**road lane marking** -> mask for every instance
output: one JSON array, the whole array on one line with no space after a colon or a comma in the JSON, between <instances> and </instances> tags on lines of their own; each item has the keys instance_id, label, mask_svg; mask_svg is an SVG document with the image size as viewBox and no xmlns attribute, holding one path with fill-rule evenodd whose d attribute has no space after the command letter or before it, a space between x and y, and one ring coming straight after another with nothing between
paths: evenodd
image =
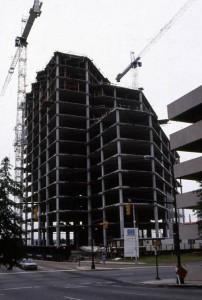
<instances>
[{"instance_id":1,"label":"road lane marking","mask_svg":"<svg viewBox=\"0 0 202 300\"><path fill-rule=\"evenodd\" d=\"M83 288L87 288L87 286L79 285L75 285L77 286L70 285L72 286L67 286L63 288L68 289L72 289Z\"/></svg>"},{"instance_id":2,"label":"road lane marking","mask_svg":"<svg viewBox=\"0 0 202 300\"><path fill-rule=\"evenodd\" d=\"M0 275L7 275L22 274L28 274L33 273L31 274L35 273L37 274L40 273L49 273L54 272L52 273L57 272L74 272L78 271L74 269L60 270L55 270L51 269L53 270L47 270L39 271L41 270L29 271L20 271L9 273L0 273Z\"/></svg>"},{"instance_id":3,"label":"road lane marking","mask_svg":"<svg viewBox=\"0 0 202 300\"><path fill-rule=\"evenodd\" d=\"M77 298L75 298L64 296L65 299L76 300L81 300L83 299Z\"/></svg>"},{"instance_id":4,"label":"road lane marking","mask_svg":"<svg viewBox=\"0 0 202 300\"><path fill-rule=\"evenodd\" d=\"M114 293L128 295L143 296L148 296L148 293L144 293L130 292L112 291Z\"/></svg>"},{"instance_id":5,"label":"road lane marking","mask_svg":"<svg viewBox=\"0 0 202 300\"><path fill-rule=\"evenodd\" d=\"M47 286L29 286L25 287L21 286L23 287L19 287L7 288L1 289L1 291L6 291L19 290L28 289L43 288Z\"/></svg>"}]
</instances>

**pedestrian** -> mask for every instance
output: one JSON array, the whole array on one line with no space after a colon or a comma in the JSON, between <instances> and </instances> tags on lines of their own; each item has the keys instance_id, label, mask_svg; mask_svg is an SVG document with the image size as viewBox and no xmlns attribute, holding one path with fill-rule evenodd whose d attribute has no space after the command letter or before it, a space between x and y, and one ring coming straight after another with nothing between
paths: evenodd
<instances>
[{"instance_id":1,"label":"pedestrian","mask_svg":"<svg viewBox=\"0 0 202 300\"><path fill-rule=\"evenodd\" d=\"M102 260L103 264L105 264L106 258L106 256L104 252L102 255Z\"/></svg>"}]
</instances>

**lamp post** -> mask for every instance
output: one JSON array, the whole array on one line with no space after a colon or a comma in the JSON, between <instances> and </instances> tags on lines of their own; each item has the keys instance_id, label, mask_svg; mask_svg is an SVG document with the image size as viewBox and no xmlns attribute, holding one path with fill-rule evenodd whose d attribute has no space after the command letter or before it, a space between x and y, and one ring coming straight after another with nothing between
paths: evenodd
<instances>
[{"instance_id":1,"label":"lamp post","mask_svg":"<svg viewBox=\"0 0 202 300\"><path fill-rule=\"evenodd\" d=\"M94 251L93 238L94 234L93 236L93 208L92 210L91 200L89 196L88 198L88 245L91 246L91 268L92 270L95 269Z\"/></svg>"},{"instance_id":2,"label":"lamp post","mask_svg":"<svg viewBox=\"0 0 202 300\"><path fill-rule=\"evenodd\" d=\"M152 175L152 182L153 196L154 214L155 230L156 238L159 238L159 225L158 208L157 190L156 178L155 169L155 163L154 156L152 155L145 155L144 158L145 160L149 160L151 161Z\"/></svg>"},{"instance_id":3,"label":"lamp post","mask_svg":"<svg viewBox=\"0 0 202 300\"><path fill-rule=\"evenodd\" d=\"M157 196L154 190L154 197L153 195L154 205L154 210L155 224L156 238L159 238L159 233L158 216L157 198ZM156 240L154 244L153 243L155 259L156 265L156 280L160 280L158 266L158 240ZM156 187L155 170L155 165L154 156L146 155L144 157L145 160L152 160L152 171L153 175L152 179L153 183L153 189L154 189L158 188Z\"/></svg>"},{"instance_id":4,"label":"lamp post","mask_svg":"<svg viewBox=\"0 0 202 300\"><path fill-rule=\"evenodd\" d=\"M177 260L177 268L181 267L181 263L180 248L179 230L178 217L177 209L176 196L176 181L174 175L174 171L173 164L171 161L171 174L172 178L173 194L173 201L174 211L175 221L174 225L175 230L174 231L174 244ZM154 157L149 155L145 155L144 158L145 160L154 159Z\"/></svg>"},{"instance_id":5,"label":"lamp post","mask_svg":"<svg viewBox=\"0 0 202 300\"><path fill-rule=\"evenodd\" d=\"M181 267L181 263L180 248L179 230L178 217L177 209L176 192L176 183L174 175L174 171L173 164L171 164L172 180L174 193L173 194L174 200L174 204L175 220L174 241L174 245L177 258L177 268Z\"/></svg>"}]
</instances>

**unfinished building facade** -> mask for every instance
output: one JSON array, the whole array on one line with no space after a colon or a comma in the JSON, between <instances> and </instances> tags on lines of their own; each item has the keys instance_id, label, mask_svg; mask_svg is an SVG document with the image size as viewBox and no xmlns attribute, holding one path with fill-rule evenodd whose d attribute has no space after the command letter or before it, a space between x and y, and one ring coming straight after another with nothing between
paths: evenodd
<instances>
[{"instance_id":1,"label":"unfinished building facade","mask_svg":"<svg viewBox=\"0 0 202 300\"><path fill-rule=\"evenodd\" d=\"M25 119L27 143L25 150L25 159L26 171L25 178L26 208L25 212L27 245L51 245L72 244L76 247L83 245L91 244L93 235L94 244L106 246L109 240L124 239L124 227L139 227L140 246L143 241L157 237L166 238L172 238L173 208L173 191L171 166L175 159L170 150L169 141L159 125L157 117L141 90L133 90L113 85L107 80L87 57L78 56L56 52L44 70L37 73L36 81L32 86L32 91L26 96L26 112Z\"/></svg>"}]
</instances>

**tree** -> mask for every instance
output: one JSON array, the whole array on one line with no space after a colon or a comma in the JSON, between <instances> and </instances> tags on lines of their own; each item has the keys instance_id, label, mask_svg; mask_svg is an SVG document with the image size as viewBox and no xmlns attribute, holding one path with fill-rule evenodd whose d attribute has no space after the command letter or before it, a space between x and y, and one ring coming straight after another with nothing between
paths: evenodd
<instances>
[{"instance_id":1,"label":"tree","mask_svg":"<svg viewBox=\"0 0 202 300\"><path fill-rule=\"evenodd\" d=\"M12 269L13 265L20 259L25 255L25 249L22 240L22 233L23 233L21 225L22 219L19 213L19 203L14 202L14 197L22 197L22 184L15 181L11 178L10 170L12 166L11 166L8 156L2 160L0 170L0 258L1 256L0 264L7 265L8 269Z\"/></svg>"},{"instance_id":2,"label":"tree","mask_svg":"<svg viewBox=\"0 0 202 300\"><path fill-rule=\"evenodd\" d=\"M196 212L198 219L199 235L201 239L202 237L202 182L198 182L200 183L200 188L197 192L197 197L198 195L199 200L196 207Z\"/></svg>"}]
</instances>

